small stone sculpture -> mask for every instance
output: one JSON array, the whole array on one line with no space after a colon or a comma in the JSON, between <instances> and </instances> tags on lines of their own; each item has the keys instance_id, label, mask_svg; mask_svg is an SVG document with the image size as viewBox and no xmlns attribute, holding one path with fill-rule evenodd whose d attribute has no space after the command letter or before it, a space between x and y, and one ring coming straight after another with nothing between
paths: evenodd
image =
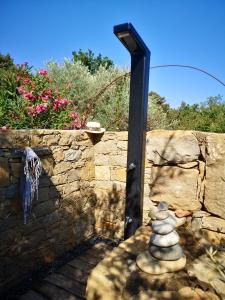
<instances>
[{"instance_id":1,"label":"small stone sculpture","mask_svg":"<svg viewBox=\"0 0 225 300\"><path fill-rule=\"evenodd\" d=\"M136 261L139 268L143 271L147 273L154 274L161 274L169 272L174 272L180 270L184 268L186 264L186 258L183 253L183 251L179 243L179 236L175 230L176 225L177 221L168 211L168 204L164 201L160 201L154 213L152 227L153 234L151 235L149 249L143 253L138 256Z\"/></svg>"}]
</instances>

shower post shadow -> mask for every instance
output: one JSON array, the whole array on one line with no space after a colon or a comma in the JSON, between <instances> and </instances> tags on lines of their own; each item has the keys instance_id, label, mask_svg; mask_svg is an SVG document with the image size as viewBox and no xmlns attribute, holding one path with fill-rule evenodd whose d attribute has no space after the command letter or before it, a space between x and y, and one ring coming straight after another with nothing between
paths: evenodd
<instances>
[{"instance_id":1,"label":"shower post shadow","mask_svg":"<svg viewBox=\"0 0 225 300\"><path fill-rule=\"evenodd\" d=\"M147 117L148 95L149 70L150 62L150 52L149 50L131 23L127 23L115 26L114 27L114 33L129 52L131 56L131 70L130 89L129 112L128 143L127 170L126 189L124 238L126 239L133 235L138 227L142 225L143 207L144 174L145 154L146 132Z\"/></svg>"}]
</instances>

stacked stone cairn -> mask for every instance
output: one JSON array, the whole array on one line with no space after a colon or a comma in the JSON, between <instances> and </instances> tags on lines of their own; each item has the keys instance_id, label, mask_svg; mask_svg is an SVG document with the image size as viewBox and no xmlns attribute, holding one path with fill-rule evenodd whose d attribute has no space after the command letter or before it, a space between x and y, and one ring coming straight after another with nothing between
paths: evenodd
<instances>
[{"instance_id":1,"label":"stacked stone cairn","mask_svg":"<svg viewBox=\"0 0 225 300\"><path fill-rule=\"evenodd\" d=\"M186 258L180 245L179 244L179 236L175 230L176 225L177 221L170 213L168 209L168 205L165 201L161 201L158 205L156 211L154 211L154 219L155 219L152 223L152 229L153 233L150 237L150 241L148 250L138 255L137 260L137 264L140 269L145 272L151 274L161 274L169 272L175 272L180 270L184 268L186 264Z\"/></svg>"}]
</instances>

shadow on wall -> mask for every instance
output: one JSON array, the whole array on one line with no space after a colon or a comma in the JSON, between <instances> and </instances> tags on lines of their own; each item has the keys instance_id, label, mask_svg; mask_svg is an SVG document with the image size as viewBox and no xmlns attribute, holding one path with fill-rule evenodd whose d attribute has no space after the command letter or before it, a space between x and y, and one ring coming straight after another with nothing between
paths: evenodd
<instances>
[{"instance_id":1,"label":"shadow on wall","mask_svg":"<svg viewBox=\"0 0 225 300\"><path fill-rule=\"evenodd\" d=\"M177 209L178 208L192 211L199 210L202 206L204 194L205 170L205 162L201 152L200 147L196 138L192 132L188 132L178 131L174 132L168 131L157 131L150 134L147 144L147 159L150 163L150 175L148 179L150 194L149 192L150 199L157 202L161 200L167 201L172 209Z\"/></svg>"},{"instance_id":2,"label":"shadow on wall","mask_svg":"<svg viewBox=\"0 0 225 300\"><path fill-rule=\"evenodd\" d=\"M23 147L30 145L30 141L25 139L26 133L21 138L22 132L12 139L7 137L7 134L0 136L0 146L1 150L0 155L0 227L0 291L9 288L31 275L33 271L41 268L41 266L52 263L55 258L60 256L94 235L95 222L94 209L96 202L96 197L92 188L87 182L80 180L79 175L74 176L73 180L65 176L67 174L59 174L58 177L52 176L52 170L55 165L54 159L52 154L42 157L43 170L40 180L38 201L34 200L33 204L31 217L28 224L24 226L22 207L22 203L19 191L21 164L21 158L13 158L11 155L11 149L15 147ZM59 180L58 184L52 181ZM36 134L33 130L31 134Z\"/></svg>"},{"instance_id":3,"label":"shadow on wall","mask_svg":"<svg viewBox=\"0 0 225 300\"><path fill-rule=\"evenodd\" d=\"M55 259L64 255L84 241L89 239L95 235L120 239L123 235L123 214L124 190L116 185L112 185L112 189L102 195L96 194L93 183L84 177L91 173L89 163L85 158L82 162L82 157L86 157L85 151L91 149L75 145L76 151L83 151L80 159L75 164L76 169L66 170L72 163L64 161L64 157L60 158L63 162L59 163L54 159L63 153L59 152L55 153L57 145L49 147L49 154L40 157L44 168L40 178L38 202L34 198L30 222L24 226L21 196L20 198L19 192L21 168L21 157L12 157L12 149L35 145L35 148L47 147L43 143L43 136L38 130L30 132L26 131L15 131L8 134L0 134L0 234L0 293L7 290L27 278L32 277L35 272L45 266L51 266ZM62 151L69 151L71 147L64 146ZM47 137L49 142L51 138L51 130ZM59 164L64 171L59 173Z\"/></svg>"},{"instance_id":4,"label":"shadow on wall","mask_svg":"<svg viewBox=\"0 0 225 300\"><path fill-rule=\"evenodd\" d=\"M150 196L159 200L158 196L160 196L162 192L160 189L160 186L165 186L165 184L168 179L168 178L173 179L176 177L182 176L184 171L180 168L176 171L176 175L175 173L174 166L176 166L176 162L175 159L168 160L166 155L169 148L171 148L171 144L174 137L174 134L170 134L172 135L168 138L168 140L165 144L164 149L162 149L161 153L157 150L154 151L156 157L159 156L155 164L153 161L153 165L155 170L152 175L149 185L150 191ZM173 148L169 150L173 153L174 158L175 156L176 158L176 149ZM162 199L166 201L168 200L164 199Z\"/></svg>"}]
</instances>

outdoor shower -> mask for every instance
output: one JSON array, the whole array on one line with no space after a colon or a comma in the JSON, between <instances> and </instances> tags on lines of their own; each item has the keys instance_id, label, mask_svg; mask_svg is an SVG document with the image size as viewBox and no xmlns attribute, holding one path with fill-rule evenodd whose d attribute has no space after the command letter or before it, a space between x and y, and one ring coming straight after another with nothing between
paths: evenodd
<instances>
[{"instance_id":1,"label":"outdoor shower","mask_svg":"<svg viewBox=\"0 0 225 300\"><path fill-rule=\"evenodd\" d=\"M148 95L149 70L150 62L150 52L149 50L131 23L127 23L115 26L114 27L114 33L129 52L131 56L131 70L130 89L129 112L128 143L127 170L126 191L125 216L125 225L124 238L126 239L130 237L142 223L143 207L144 173L145 155L146 131L147 117Z\"/></svg>"}]
</instances>

